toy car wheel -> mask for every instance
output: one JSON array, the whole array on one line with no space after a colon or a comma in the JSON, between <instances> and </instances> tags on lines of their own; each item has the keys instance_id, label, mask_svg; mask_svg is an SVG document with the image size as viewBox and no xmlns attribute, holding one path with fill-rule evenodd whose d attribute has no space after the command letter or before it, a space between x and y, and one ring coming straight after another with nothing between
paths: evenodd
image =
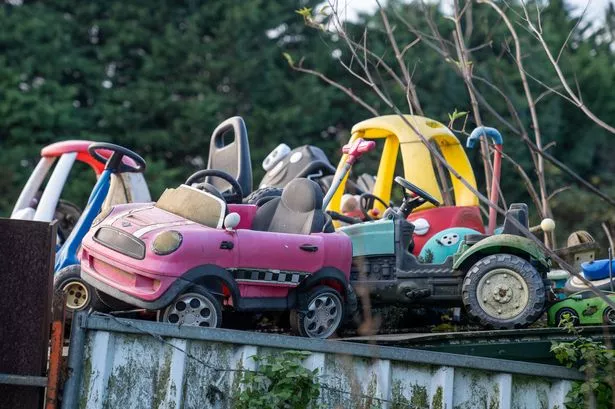
<instances>
[{"instance_id":1,"label":"toy car wheel","mask_svg":"<svg viewBox=\"0 0 615 409\"><path fill-rule=\"evenodd\" d=\"M555 322L557 326L561 325L568 316L573 325L578 325L579 321L579 315L575 310L571 308L565 307L557 311L555 315Z\"/></svg>"},{"instance_id":2,"label":"toy car wheel","mask_svg":"<svg viewBox=\"0 0 615 409\"><path fill-rule=\"evenodd\" d=\"M274 187L267 187L263 188L260 188L254 191L247 196L243 201L247 204L252 204L259 205L262 199L263 203L267 199L276 197L280 197L282 193L282 189Z\"/></svg>"},{"instance_id":3,"label":"toy car wheel","mask_svg":"<svg viewBox=\"0 0 615 409\"><path fill-rule=\"evenodd\" d=\"M79 265L72 265L66 267L58 272L54 278L54 291L60 290L66 293L66 309L68 313L81 310L91 307L98 311L106 311L105 305L99 299L96 293L92 287L81 279Z\"/></svg>"},{"instance_id":4,"label":"toy car wheel","mask_svg":"<svg viewBox=\"0 0 615 409\"><path fill-rule=\"evenodd\" d=\"M305 306L299 310L292 310L290 318L291 327L302 336L312 338L319 338L323 339L332 336L339 328L344 315L344 306L341 295L334 289L326 286L319 286L308 292L306 298Z\"/></svg>"},{"instance_id":5,"label":"toy car wheel","mask_svg":"<svg viewBox=\"0 0 615 409\"><path fill-rule=\"evenodd\" d=\"M484 257L474 264L466 274L462 288L462 300L468 314L483 325L487 327L502 329L507 329L524 327L536 321L544 311L546 300L546 291L541 275L528 261L517 256L509 254L495 254Z\"/></svg>"},{"instance_id":6,"label":"toy car wheel","mask_svg":"<svg viewBox=\"0 0 615 409\"><path fill-rule=\"evenodd\" d=\"M604 324L615 325L615 311L612 307L607 307L604 312L603 317Z\"/></svg>"},{"instance_id":7,"label":"toy car wheel","mask_svg":"<svg viewBox=\"0 0 615 409\"><path fill-rule=\"evenodd\" d=\"M193 326L217 328L221 326L222 322L222 309L219 301L211 294L207 291L202 289L192 288L189 292L179 295L172 303L159 313L159 321L175 324Z\"/></svg>"}]
</instances>

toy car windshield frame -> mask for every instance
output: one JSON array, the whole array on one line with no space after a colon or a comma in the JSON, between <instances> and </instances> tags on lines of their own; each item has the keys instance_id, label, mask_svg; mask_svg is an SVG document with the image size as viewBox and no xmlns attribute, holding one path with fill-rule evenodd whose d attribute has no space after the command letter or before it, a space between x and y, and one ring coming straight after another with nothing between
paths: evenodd
<instances>
[{"instance_id":1,"label":"toy car windshield frame","mask_svg":"<svg viewBox=\"0 0 615 409\"><path fill-rule=\"evenodd\" d=\"M213 228L222 228L226 211L226 205L225 201L214 195L187 185L182 184L176 189L170 188L165 190L156 203L155 206L161 209L194 222Z\"/></svg>"}]
</instances>

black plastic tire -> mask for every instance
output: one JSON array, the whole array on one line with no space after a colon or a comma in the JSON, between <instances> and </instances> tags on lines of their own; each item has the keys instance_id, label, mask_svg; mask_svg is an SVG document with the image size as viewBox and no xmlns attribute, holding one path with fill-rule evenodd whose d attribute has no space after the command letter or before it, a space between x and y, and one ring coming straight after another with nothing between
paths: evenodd
<instances>
[{"instance_id":1,"label":"black plastic tire","mask_svg":"<svg viewBox=\"0 0 615 409\"><path fill-rule=\"evenodd\" d=\"M564 319L565 315L569 315L573 325L578 325L579 323L579 316L577 312L573 309L572 308L564 307L556 312L555 317L555 324L559 327Z\"/></svg>"},{"instance_id":2,"label":"black plastic tire","mask_svg":"<svg viewBox=\"0 0 615 409\"><path fill-rule=\"evenodd\" d=\"M546 292L543 280L540 273L526 260L512 254L494 254L482 258L471 267L465 277L462 288L462 301L469 316L485 327L500 329L524 328L536 321L544 312L546 300ZM482 300L477 299L479 290L483 293ZM490 283L490 277L497 281ZM503 314L504 318L498 317L498 314ZM512 311L513 316L506 317Z\"/></svg>"},{"instance_id":3,"label":"black plastic tire","mask_svg":"<svg viewBox=\"0 0 615 409\"><path fill-rule=\"evenodd\" d=\"M76 311L92 308L97 311L106 312L108 309L105 304L101 302L94 288L80 278L80 265L72 265L64 268L57 273L54 277L54 291L60 290L64 290L68 291L66 303L66 310L67 316ZM86 289L87 294L82 294L78 292L70 293L71 289L71 283L77 287L81 286ZM71 307L81 303L77 309Z\"/></svg>"},{"instance_id":4,"label":"black plastic tire","mask_svg":"<svg viewBox=\"0 0 615 409\"><path fill-rule=\"evenodd\" d=\"M263 188L259 188L251 193L244 199L244 203L249 204L253 204L258 205L260 200L265 198L274 197L280 197L282 194L282 189L274 187L267 187Z\"/></svg>"},{"instance_id":5,"label":"black plastic tire","mask_svg":"<svg viewBox=\"0 0 615 409\"><path fill-rule=\"evenodd\" d=\"M175 300L165 308L158 312L158 321L185 326L196 326L214 328L220 328L223 320L222 315L222 307L218 299L202 286L194 286L189 289L175 298ZM180 314L189 309L189 319L185 320L188 316ZM203 311L207 311L207 315L202 315ZM199 310L199 314L195 313ZM194 305L191 303L195 301Z\"/></svg>"},{"instance_id":6,"label":"black plastic tire","mask_svg":"<svg viewBox=\"0 0 615 409\"><path fill-rule=\"evenodd\" d=\"M299 297L303 300L298 309L291 310L290 315L291 328L301 336L311 338L319 338L323 339L331 337L335 335L344 321L345 308L344 301L338 291L328 286L317 286L309 290L304 297ZM318 308L322 306L334 312L332 317L326 321L329 326L320 331L319 323L311 329L311 321L317 313L309 309L313 302Z\"/></svg>"},{"instance_id":7,"label":"black plastic tire","mask_svg":"<svg viewBox=\"0 0 615 409\"><path fill-rule=\"evenodd\" d=\"M609 325L615 325L615 309L614 311L612 307L607 307L604 311L603 316L603 320L604 324Z\"/></svg>"}]
</instances>

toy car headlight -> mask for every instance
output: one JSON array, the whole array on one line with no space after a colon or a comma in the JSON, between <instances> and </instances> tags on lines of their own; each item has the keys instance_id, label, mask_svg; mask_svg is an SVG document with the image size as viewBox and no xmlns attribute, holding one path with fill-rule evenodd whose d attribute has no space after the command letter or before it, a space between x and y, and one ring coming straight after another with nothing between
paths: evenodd
<instances>
[{"instance_id":1,"label":"toy car headlight","mask_svg":"<svg viewBox=\"0 0 615 409\"><path fill-rule=\"evenodd\" d=\"M156 236L152 243L152 250L155 254L160 255L167 255L177 250L180 246L184 237L178 232L173 230L169 230L161 233Z\"/></svg>"},{"instance_id":2,"label":"toy car headlight","mask_svg":"<svg viewBox=\"0 0 615 409\"><path fill-rule=\"evenodd\" d=\"M97 225L105 219L113 210L113 206L110 207L102 210L95 218L92 222L92 227L96 226Z\"/></svg>"}]
</instances>

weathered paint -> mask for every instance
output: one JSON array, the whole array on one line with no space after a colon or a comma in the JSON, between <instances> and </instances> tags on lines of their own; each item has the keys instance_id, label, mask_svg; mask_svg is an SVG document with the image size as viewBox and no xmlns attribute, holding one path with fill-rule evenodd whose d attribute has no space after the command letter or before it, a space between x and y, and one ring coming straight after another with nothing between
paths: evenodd
<instances>
[{"instance_id":1,"label":"weathered paint","mask_svg":"<svg viewBox=\"0 0 615 409\"><path fill-rule=\"evenodd\" d=\"M369 223L360 223L339 228L338 230L343 232L351 238L353 252L352 257L378 255L394 255L395 250L394 241L394 224L393 220L383 219Z\"/></svg>"},{"instance_id":2,"label":"weathered paint","mask_svg":"<svg viewBox=\"0 0 615 409\"><path fill-rule=\"evenodd\" d=\"M455 259L453 268L458 269L463 265L466 260L471 259L474 254L482 254L486 255L498 253L524 254L528 254L544 267L543 268L546 272L549 268L549 263L545 256L533 241L525 237L507 234L500 234L487 237L479 242L470 247L464 244L460 248L459 255Z\"/></svg>"},{"instance_id":3,"label":"weathered paint","mask_svg":"<svg viewBox=\"0 0 615 409\"><path fill-rule=\"evenodd\" d=\"M489 409L562 408L565 396L571 386L571 380L582 379L581 373L566 368L427 351L359 344L340 341L314 340L286 336L235 331L182 327L164 324L87 315L80 313L77 318L78 325L73 334L72 348L83 350L73 352L69 361L69 373L83 375L70 377L65 388L64 409L86 408L99 409L120 407L128 409L153 408L157 409L218 408L232 408L234 399L243 386L238 380L238 371L258 369L251 356L274 354L291 349L310 351L303 365L310 369L318 369L318 378L322 386L320 402L324 407L397 409L404 408L447 409L485 408Z\"/></svg>"}]
</instances>

